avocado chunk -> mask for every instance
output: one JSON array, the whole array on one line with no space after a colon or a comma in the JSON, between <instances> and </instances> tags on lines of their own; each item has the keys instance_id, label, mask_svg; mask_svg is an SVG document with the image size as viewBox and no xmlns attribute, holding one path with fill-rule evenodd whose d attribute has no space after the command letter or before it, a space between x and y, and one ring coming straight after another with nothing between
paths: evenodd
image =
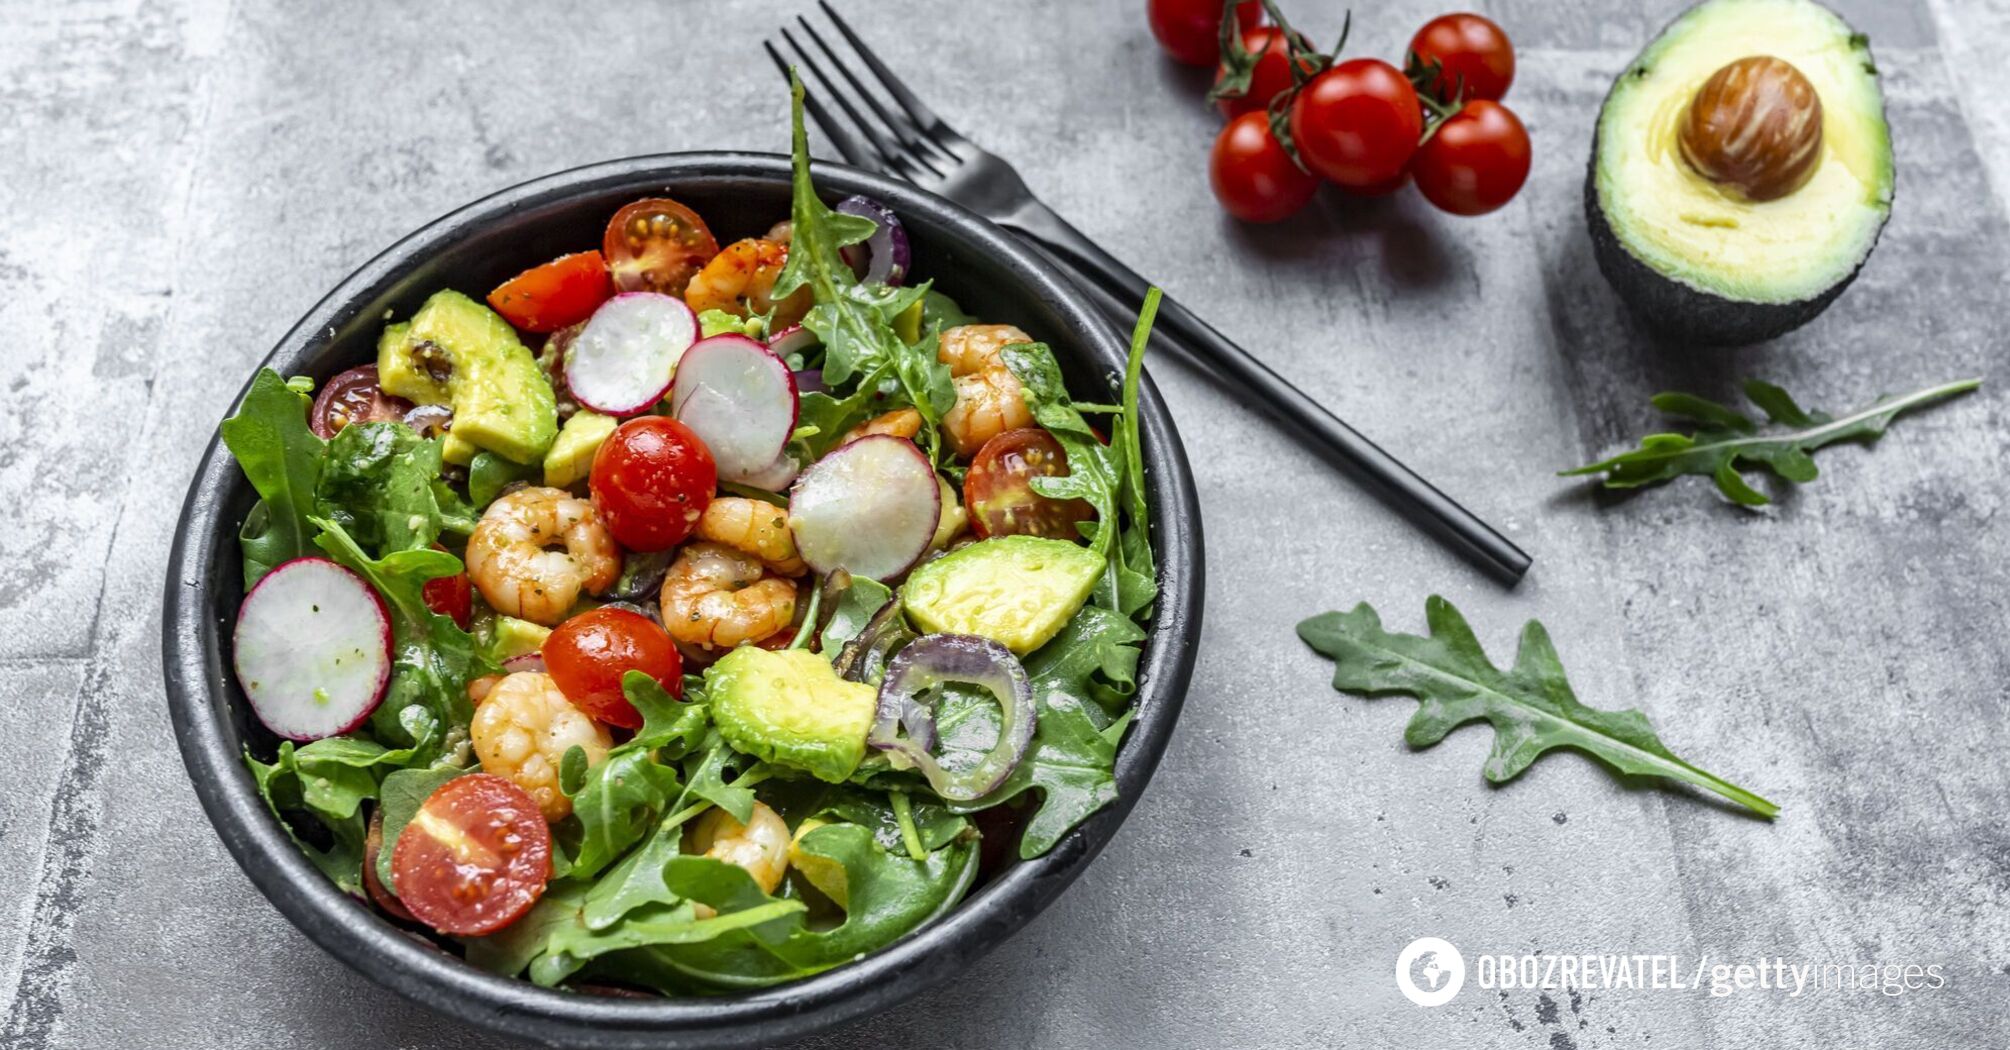
<instances>
[{"instance_id":1,"label":"avocado chunk","mask_svg":"<svg viewBox=\"0 0 2010 1050\"><path fill-rule=\"evenodd\" d=\"M543 459L544 485L557 488L565 488L588 476L597 450L616 427L616 421L611 417L582 409L567 420Z\"/></svg>"},{"instance_id":2,"label":"avocado chunk","mask_svg":"<svg viewBox=\"0 0 2010 1050\"><path fill-rule=\"evenodd\" d=\"M744 645L729 652L706 671L707 694L715 723L726 742L737 750L774 764L806 772L826 782L842 783L865 757L865 737L874 719L878 692L870 685L840 680L827 659L806 650L771 651Z\"/></svg>"},{"instance_id":3,"label":"avocado chunk","mask_svg":"<svg viewBox=\"0 0 2010 1050\"><path fill-rule=\"evenodd\" d=\"M1106 558L1087 548L1063 540L1026 536L1006 536L982 540L914 569L903 589L905 611L923 631L979 635L1002 643L1019 656L1033 652L1057 634L1083 605L1106 567Z\"/></svg>"},{"instance_id":4,"label":"avocado chunk","mask_svg":"<svg viewBox=\"0 0 2010 1050\"><path fill-rule=\"evenodd\" d=\"M378 352L379 383L386 392L420 403L451 405L454 415L449 435L459 451L467 446L484 449L521 464L538 463L557 435L555 396L535 359L507 323L491 309L457 292L445 290L432 294L408 322L388 326L380 338Z\"/></svg>"},{"instance_id":5,"label":"avocado chunk","mask_svg":"<svg viewBox=\"0 0 2010 1050\"><path fill-rule=\"evenodd\" d=\"M528 621L505 615L497 614L490 628L489 656L498 663L522 656L539 652L551 633L551 629Z\"/></svg>"},{"instance_id":6,"label":"avocado chunk","mask_svg":"<svg viewBox=\"0 0 2010 1050\"><path fill-rule=\"evenodd\" d=\"M848 908L848 874L841 863L802 848L803 841L812 832L829 824L813 817L802 821L790 842L788 852L789 867L841 908Z\"/></svg>"},{"instance_id":7,"label":"avocado chunk","mask_svg":"<svg viewBox=\"0 0 2010 1050\"><path fill-rule=\"evenodd\" d=\"M1600 111L1585 192L1591 238L1602 272L1634 312L1659 336L1704 344L1735 345L1769 339L1812 320L1842 292L1868 258L1890 213L1896 171L1877 73L1866 38L1814 0L1704 0L1675 20L1617 78ZM1798 88L1798 108L1783 111L1770 136L1732 123L1696 131L1713 113L1735 122L1759 77L1719 77L1732 65L1776 71L1770 83ZM1778 62L1748 62L1759 55Z\"/></svg>"}]
</instances>

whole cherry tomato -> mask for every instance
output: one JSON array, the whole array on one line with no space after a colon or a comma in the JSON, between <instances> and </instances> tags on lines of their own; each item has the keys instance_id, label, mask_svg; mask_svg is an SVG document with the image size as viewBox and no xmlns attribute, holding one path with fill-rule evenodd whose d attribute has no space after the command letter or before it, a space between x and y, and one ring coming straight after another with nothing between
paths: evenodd
<instances>
[{"instance_id":1,"label":"whole cherry tomato","mask_svg":"<svg viewBox=\"0 0 2010 1050\"><path fill-rule=\"evenodd\" d=\"M652 291L681 298L692 276L719 252L717 241L704 220L683 204L667 198L644 198L622 208L612 217L604 235L602 251L618 291Z\"/></svg>"},{"instance_id":2,"label":"whole cherry tomato","mask_svg":"<svg viewBox=\"0 0 2010 1050\"><path fill-rule=\"evenodd\" d=\"M1319 178L1299 168L1272 134L1265 112L1248 112L1231 120L1217 138L1210 155L1210 183L1219 202L1233 217L1252 222L1277 222L1299 211L1317 191Z\"/></svg>"},{"instance_id":3,"label":"whole cherry tomato","mask_svg":"<svg viewBox=\"0 0 2010 1050\"><path fill-rule=\"evenodd\" d=\"M551 874L551 834L536 801L510 780L486 773L472 773L449 780L430 795L396 839L392 855L393 888L399 901L420 921L443 933L459 936L483 935L509 925L528 911L542 895Z\"/></svg>"},{"instance_id":4,"label":"whole cherry tomato","mask_svg":"<svg viewBox=\"0 0 2010 1050\"><path fill-rule=\"evenodd\" d=\"M1445 120L1418 152L1412 168L1420 192L1437 208L1455 214L1469 216L1487 213L1501 207L1516 195L1528 176L1532 160L1530 141L1522 124L1512 111L1496 102L1481 100L1466 103L1458 112Z\"/></svg>"},{"instance_id":5,"label":"whole cherry tomato","mask_svg":"<svg viewBox=\"0 0 2010 1050\"><path fill-rule=\"evenodd\" d=\"M1430 68L1433 62L1439 64L1433 92L1440 101L1449 102L1456 98L1497 101L1505 96L1515 76L1515 54L1507 36L1495 22L1474 13L1440 15L1420 29L1409 45L1409 63L1414 72Z\"/></svg>"},{"instance_id":6,"label":"whole cherry tomato","mask_svg":"<svg viewBox=\"0 0 2010 1050\"><path fill-rule=\"evenodd\" d=\"M1246 92L1241 96L1219 98L1217 105L1226 118L1232 119L1244 113L1264 111L1275 96L1293 85L1288 39L1282 31L1270 26L1258 26L1244 33L1243 40L1246 50L1257 57ZM1227 77L1228 69L1225 61L1217 67L1215 82L1217 86ZM1313 67L1309 62L1301 62L1301 68L1310 73Z\"/></svg>"},{"instance_id":7,"label":"whole cherry tomato","mask_svg":"<svg viewBox=\"0 0 2010 1050\"><path fill-rule=\"evenodd\" d=\"M1219 37L1223 7L1221 0L1148 0L1148 19L1152 32L1168 55L1185 64L1204 67L1215 64L1219 56ZM1247 0L1235 9L1240 28L1246 33L1261 20L1262 8L1258 0Z\"/></svg>"},{"instance_id":8,"label":"whole cherry tomato","mask_svg":"<svg viewBox=\"0 0 2010 1050\"><path fill-rule=\"evenodd\" d=\"M620 424L597 451L588 477L593 504L610 533L621 546L634 551L664 551L686 540L717 488L717 467L709 450L690 428L670 417L641 416Z\"/></svg>"},{"instance_id":9,"label":"whole cherry tomato","mask_svg":"<svg viewBox=\"0 0 2010 1050\"><path fill-rule=\"evenodd\" d=\"M1036 426L1009 430L990 439L979 449L965 478L964 494L973 532L980 539L996 536L1025 535L1072 540L1081 538L1077 524L1095 519L1095 508L1083 499L1055 499L1040 494L1032 489L1033 478L1068 475L1067 453L1052 435Z\"/></svg>"},{"instance_id":10,"label":"whole cherry tomato","mask_svg":"<svg viewBox=\"0 0 2010 1050\"><path fill-rule=\"evenodd\" d=\"M1417 149L1423 126L1420 104L1413 86L1398 69L1381 60L1361 58L1339 63L1312 80L1293 101L1288 126L1299 156L1313 172L1349 189L1380 187L1399 177Z\"/></svg>"},{"instance_id":11,"label":"whole cherry tomato","mask_svg":"<svg viewBox=\"0 0 2010 1050\"><path fill-rule=\"evenodd\" d=\"M622 678L628 670L642 670L673 696L682 696L682 659L666 630L647 617L625 609L599 608L571 617L560 624L543 643L541 653L548 672L568 700L594 718L611 725L632 729L640 728L644 721L622 691Z\"/></svg>"},{"instance_id":12,"label":"whole cherry tomato","mask_svg":"<svg viewBox=\"0 0 2010 1050\"><path fill-rule=\"evenodd\" d=\"M571 254L530 269L503 283L488 295L487 302L511 324L524 331L547 333L584 321L613 294L613 285L605 259L598 250Z\"/></svg>"}]
</instances>

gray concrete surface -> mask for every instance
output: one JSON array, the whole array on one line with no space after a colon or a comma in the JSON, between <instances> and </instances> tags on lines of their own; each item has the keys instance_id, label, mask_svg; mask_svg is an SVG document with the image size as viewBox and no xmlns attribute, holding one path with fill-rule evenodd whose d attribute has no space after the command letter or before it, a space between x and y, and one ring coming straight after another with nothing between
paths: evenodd
<instances>
[{"instance_id":1,"label":"gray concrete surface","mask_svg":"<svg viewBox=\"0 0 2010 1050\"><path fill-rule=\"evenodd\" d=\"M1609 79L1676 4L1541 0L1486 3L1522 48L1512 97L1536 141L1536 173L1513 206L1481 221L1440 217L1413 195L1366 205L1328 196L1286 229L1244 230L1218 216L1203 169L1216 118L1198 104L1199 79L1159 59L1135 3L847 4L862 28L946 115L1016 161L1051 204L1514 536L1537 556L1536 572L1513 593L1487 583L1178 361L1153 364L1185 434L1206 504L1211 579L1206 638L1184 723L1136 816L1078 885L1016 939L941 992L810 1046L2010 1047L2010 726L2003 324L2010 127L1998 97L2010 2L1846 2L1882 66L1901 169L1898 212L1859 282L1823 319L1774 345L1737 354L1671 355L1651 348L1594 271L1578 202L1593 113ZM675 148L782 146L784 96L754 41L803 5L787 0L560 5L0 0L0 491L15 524L0 533L0 980L7 1047L494 1046L349 973L291 929L230 863L197 807L166 725L157 652L164 557L190 470L249 368L321 292L385 244L457 204L519 180L595 159ZM1619 784L1584 759L1555 756L1501 790L1481 782L1484 728L1413 754L1400 741L1411 703L1341 698L1290 630L1303 615L1368 599L1413 631L1430 592L1453 598L1503 659L1525 618L1545 620L1588 702L1645 709L1677 751L1773 797L1785 814L1768 826L1682 793ZM1767 375L1824 407L1972 373L1999 388L1901 423L1880 449L1825 452L1822 479L1759 515L1724 506L1698 481L1608 501L1550 476L1652 426L1646 395L1670 385L1727 395L1744 374ZM1389 976L1398 949L1428 933L1480 952L1596 952L1942 966L1947 986L1904 995L1482 990L1430 1011L1401 1000ZM1357 10L1356 52L1391 56L1438 4L1400 0ZM1322 37L1338 29L1338 3L1289 6Z\"/></svg>"}]
</instances>

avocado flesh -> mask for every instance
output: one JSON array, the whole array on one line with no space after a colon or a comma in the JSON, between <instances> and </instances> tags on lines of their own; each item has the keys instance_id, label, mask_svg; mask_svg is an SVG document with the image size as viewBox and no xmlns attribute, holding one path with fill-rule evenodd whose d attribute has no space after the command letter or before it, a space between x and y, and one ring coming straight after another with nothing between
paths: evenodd
<instances>
[{"instance_id":1,"label":"avocado flesh","mask_svg":"<svg viewBox=\"0 0 2010 1050\"><path fill-rule=\"evenodd\" d=\"M1665 333L1725 344L1754 341L1806 323L1840 293L1870 253L1890 212L1894 183L1893 154L1868 43L1836 15L1810 0L1708 0L1685 13L1642 51L1615 83L1601 112L1586 193L1594 243L1607 276L1639 314ZM1687 107L1699 87L1723 65L1751 55L1772 55L1793 64L1813 84L1824 106L1821 159L1807 184L1777 200L1751 203L1723 190L1695 172L1681 156L1676 138Z\"/></svg>"},{"instance_id":2,"label":"avocado flesh","mask_svg":"<svg viewBox=\"0 0 2010 1050\"><path fill-rule=\"evenodd\" d=\"M1068 541L1027 536L1006 536L982 540L914 569L903 589L904 608L916 625L929 632L968 634L993 639L1020 655L1031 653L1056 635L1084 604L1108 564L1097 552Z\"/></svg>"},{"instance_id":3,"label":"avocado flesh","mask_svg":"<svg viewBox=\"0 0 2010 1050\"><path fill-rule=\"evenodd\" d=\"M458 452L483 448L521 464L538 463L557 435L555 396L534 358L505 320L488 308L459 293L447 289L430 296L409 322L388 326L379 340L379 383L386 392L423 404L449 404L455 413L449 435Z\"/></svg>"},{"instance_id":4,"label":"avocado flesh","mask_svg":"<svg viewBox=\"0 0 2010 1050\"><path fill-rule=\"evenodd\" d=\"M616 427L616 421L611 417L582 409L571 417L560 430L544 458L543 465L545 486L565 488L588 477L595 456L600 446Z\"/></svg>"},{"instance_id":5,"label":"avocado flesh","mask_svg":"<svg viewBox=\"0 0 2010 1050\"><path fill-rule=\"evenodd\" d=\"M864 758L865 739L876 715L877 691L872 686L840 679L826 658L804 650L771 651L744 645L731 651L706 670L706 690L715 724L726 742L736 750L774 764L800 770L830 783L843 782Z\"/></svg>"}]
</instances>

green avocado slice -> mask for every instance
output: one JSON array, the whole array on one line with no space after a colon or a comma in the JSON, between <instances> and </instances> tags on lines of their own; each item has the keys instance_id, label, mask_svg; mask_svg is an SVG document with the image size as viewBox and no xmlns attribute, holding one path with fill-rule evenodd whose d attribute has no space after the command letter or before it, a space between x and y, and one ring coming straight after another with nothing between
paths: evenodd
<instances>
[{"instance_id":1,"label":"green avocado slice","mask_svg":"<svg viewBox=\"0 0 2010 1050\"><path fill-rule=\"evenodd\" d=\"M998 641L1020 656L1032 652L1055 636L1082 607L1107 566L1105 558L1088 548L1062 540L1025 536L1006 536L982 540L914 569L903 589L905 611L923 631L977 635Z\"/></svg>"}]
</instances>

